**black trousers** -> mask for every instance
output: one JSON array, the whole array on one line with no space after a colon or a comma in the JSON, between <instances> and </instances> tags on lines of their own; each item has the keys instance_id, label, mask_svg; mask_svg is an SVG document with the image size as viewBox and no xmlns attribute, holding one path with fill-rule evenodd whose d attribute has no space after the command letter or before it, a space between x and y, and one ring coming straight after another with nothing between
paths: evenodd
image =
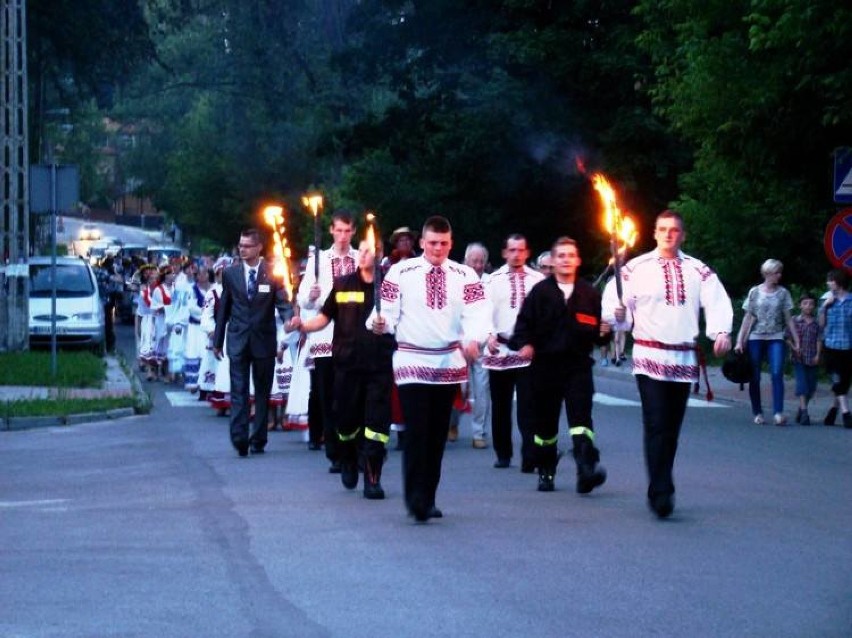
<instances>
[{"instance_id":1,"label":"black trousers","mask_svg":"<svg viewBox=\"0 0 852 638\"><path fill-rule=\"evenodd\" d=\"M490 393L492 404L492 437L494 450L498 459L511 459L513 455L512 430L512 412L514 395L517 391L517 420L521 438L521 457L525 465L534 463L532 384L529 366L504 370L489 370Z\"/></svg>"},{"instance_id":2,"label":"black trousers","mask_svg":"<svg viewBox=\"0 0 852 638\"><path fill-rule=\"evenodd\" d=\"M850 379L852 379L852 350L838 350L825 347L823 351L826 370L830 377L832 385L831 387L832 393L836 396L842 396L848 393L850 386Z\"/></svg>"},{"instance_id":3,"label":"black trousers","mask_svg":"<svg viewBox=\"0 0 852 638\"><path fill-rule=\"evenodd\" d=\"M405 500L409 510L426 510L435 504L435 498L441 475L442 460L448 432L453 400L459 388L458 384L437 385L421 384L405 384L398 387L399 395L406 426L406 433L403 454L403 475Z\"/></svg>"},{"instance_id":4,"label":"black trousers","mask_svg":"<svg viewBox=\"0 0 852 638\"><path fill-rule=\"evenodd\" d=\"M357 450L357 446L363 441L365 454L369 458L384 454L384 447L388 440L391 420L390 396L393 384L393 376L389 359L387 369L378 371L348 368L343 366L336 366L334 374L334 401L333 405L334 419L337 425L337 435L340 455L350 461Z\"/></svg>"},{"instance_id":5,"label":"black trousers","mask_svg":"<svg viewBox=\"0 0 852 638\"><path fill-rule=\"evenodd\" d=\"M265 447L268 436L267 422L269 398L274 375L275 356L253 359L248 351L235 356L229 356L229 362L231 389L231 410L230 433L232 444L236 447L248 444L259 447ZM255 416L249 428L250 400L250 390L249 377L250 373L254 383Z\"/></svg>"},{"instance_id":6,"label":"black trousers","mask_svg":"<svg viewBox=\"0 0 852 638\"><path fill-rule=\"evenodd\" d=\"M675 490L672 473L678 445L679 436L692 384L687 382L660 381L644 375L635 375L642 405L644 455L649 478L648 497L652 498L659 494L673 494Z\"/></svg>"},{"instance_id":7,"label":"black trousers","mask_svg":"<svg viewBox=\"0 0 852 638\"><path fill-rule=\"evenodd\" d=\"M338 461L337 436L333 413L334 393L334 365L332 357L319 357L314 360L314 368L311 372L311 395L309 405L309 437L312 443L324 439L326 456L331 462Z\"/></svg>"}]
</instances>

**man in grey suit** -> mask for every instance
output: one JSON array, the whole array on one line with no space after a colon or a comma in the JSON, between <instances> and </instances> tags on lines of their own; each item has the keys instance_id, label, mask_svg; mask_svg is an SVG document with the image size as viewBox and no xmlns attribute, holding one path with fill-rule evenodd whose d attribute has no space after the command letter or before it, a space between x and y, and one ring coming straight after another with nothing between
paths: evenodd
<instances>
[{"instance_id":1,"label":"man in grey suit","mask_svg":"<svg viewBox=\"0 0 852 638\"><path fill-rule=\"evenodd\" d=\"M272 265L261 259L262 241L259 233L255 228L242 231L239 243L240 262L224 270L222 277L222 293L217 314L214 338L214 355L220 359L227 334L227 352L230 362L231 404L230 438L240 457L248 456L249 448L253 454L263 454L267 441L267 424L268 402L274 375L274 367L277 348L275 310L285 323L292 315L292 307L282 283L273 277ZM255 416L249 428L249 373L254 381Z\"/></svg>"}]
</instances>

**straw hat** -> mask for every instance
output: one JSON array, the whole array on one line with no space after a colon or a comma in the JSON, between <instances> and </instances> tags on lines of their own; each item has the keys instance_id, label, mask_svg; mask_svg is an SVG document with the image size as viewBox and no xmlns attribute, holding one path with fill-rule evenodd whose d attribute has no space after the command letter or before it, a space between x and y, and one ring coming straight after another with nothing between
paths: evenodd
<instances>
[{"instance_id":1,"label":"straw hat","mask_svg":"<svg viewBox=\"0 0 852 638\"><path fill-rule=\"evenodd\" d=\"M389 241L391 245L395 245L399 238L403 236L408 236L412 242L416 241L416 235L408 226L404 226L398 228L394 230L390 237Z\"/></svg>"}]
</instances>

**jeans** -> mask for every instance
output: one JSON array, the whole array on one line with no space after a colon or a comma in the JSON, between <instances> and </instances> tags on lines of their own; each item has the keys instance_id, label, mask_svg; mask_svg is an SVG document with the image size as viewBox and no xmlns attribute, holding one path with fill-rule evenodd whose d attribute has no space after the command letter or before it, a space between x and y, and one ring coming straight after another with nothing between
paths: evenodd
<instances>
[{"instance_id":1,"label":"jeans","mask_svg":"<svg viewBox=\"0 0 852 638\"><path fill-rule=\"evenodd\" d=\"M753 415L760 415L762 411L760 385L761 370L764 359L768 362L770 375L772 384L773 412L780 415L783 411L784 393L784 362L786 346L783 340L767 340L749 339L748 344L749 353L752 364L752 376L749 386L749 393Z\"/></svg>"},{"instance_id":2,"label":"jeans","mask_svg":"<svg viewBox=\"0 0 852 638\"><path fill-rule=\"evenodd\" d=\"M794 368L796 384L796 392L797 396L804 396L808 402L813 398L817 385L818 371L818 367L806 365L802 363L794 363Z\"/></svg>"}]
</instances>

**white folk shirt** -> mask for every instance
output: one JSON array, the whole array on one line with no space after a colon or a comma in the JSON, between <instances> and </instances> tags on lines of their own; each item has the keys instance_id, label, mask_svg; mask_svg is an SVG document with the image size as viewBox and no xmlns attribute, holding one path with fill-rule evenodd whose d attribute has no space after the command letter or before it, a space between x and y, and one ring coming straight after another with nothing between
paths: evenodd
<instances>
[{"instance_id":1,"label":"white folk shirt","mask_svg":"<svg viewBox=\"0 0 852 638\"><path fill-rule=\"evenodd\" d=\"M694 345L699 335L699 310L704 309L706 325L706 336L713 341L720 332L730 333L733 316L731 301L717 275L704 263L681 252L676 259L665 259L655 250L630 260L621 270L623 283L623 303L627 310L626 322L633 325L633 340L653 342L658 346L634 344L632 355L633 373L664 381L697 382L700 375L696 350L669 350L663 346L685 346ZM605 289L602 302L602 314L605 321L614 322L614 310L618 305L615 281L611 280Z\"/></svg>"},{"instance_id":2,"label":"white folk shirt","mask_svg":"<svg viewBox=\"0 0 852 638\"><path fill-rule=\"evenodd\" d=\"M533 286L544 278L543 274L527 266L521 271L516 272L509 269L507 264L491 274L490 280L486 285L486 294L493 307L493 321L496 335L502 339L509 339L513 332L518 314L525 298ZM521 358L516 351L510 350L507 345L499 343L499 353L493 354L486 351L481 358L483 369L504 370L530 366L530 360Z\"/></svg>"},{"instance_id":3,"label":"white folk shirt","mask_svg":"<svg viewBox=\"0 0 852 638\"><path fill-rule=\"evenodd\" d=\"M394 377L398 385L414 383L427 384L452 384L467 381L467 365L462 352L462 340L484 342L492 331L491 305L486 296L484 286L472 268L447 259L441 266L434 266L421 256L393 264L384 278L381 289L382 303L381 313L387 324L387 331L396 334L398 348L393 357ZM367 326L371 327L375 312L367 319Z\"/></svg>"},{"instance_id":4,"label":"white folk shirt","mask_svg":"<svg viewBox=\"0 0 852 638\"><path fill-rule=\"evenodd\" d=\"M358 251L350 247L345 255L340 255L333 247L320 251L319 276L320 296L313 304L309 300L310 290L316 281L315 277L314 256L310 256L306 265L306 269L298 290L297 299L299 306L302 311L301 315L304 320L317 315L332 290L334 279L343 276L350 274L356 270L358 261ZM330 357L332 353L332 345L334 326L334 322L330 321L326 327L319 331L308 333L305 345L311 358Z\"/></svg>"}]
</instances>

